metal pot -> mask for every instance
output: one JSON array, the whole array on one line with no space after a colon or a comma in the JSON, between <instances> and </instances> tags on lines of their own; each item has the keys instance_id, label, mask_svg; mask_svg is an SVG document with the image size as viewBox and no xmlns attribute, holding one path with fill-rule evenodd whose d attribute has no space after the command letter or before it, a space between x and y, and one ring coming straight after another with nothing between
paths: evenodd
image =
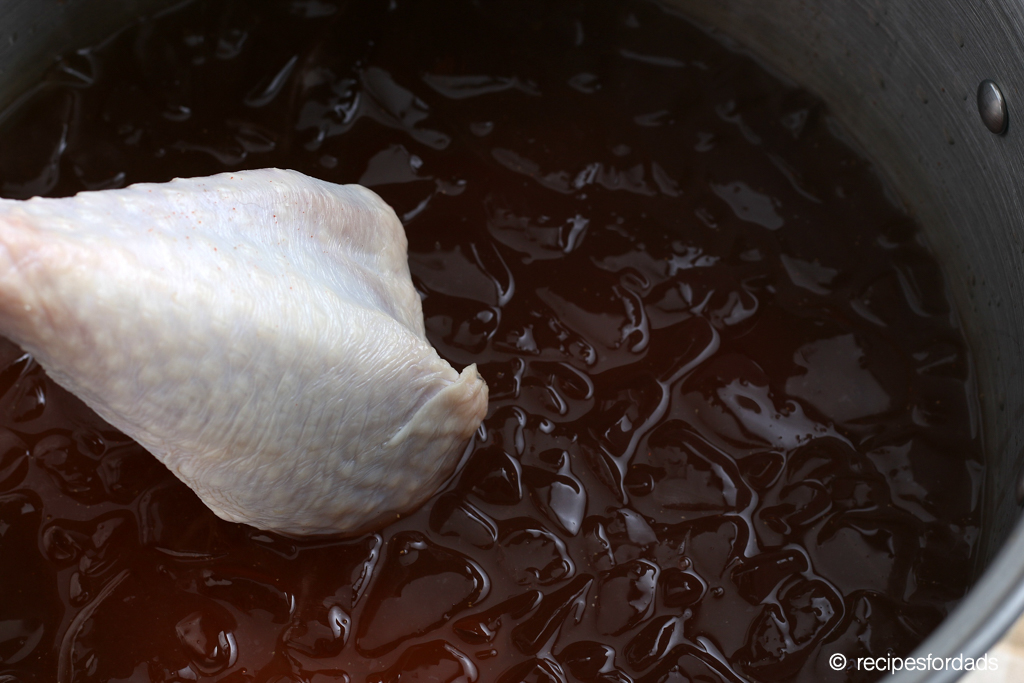
<instances>
[{"instance_id":1,"label":"metal pot","mask_svg":"<svg viewBox=\"0 0 1024 683\"><path fill-rule=\"evenodd\" d=\"M941 263L973 352L982 401L982 429L988 446L983 531L973 587L949 618L912 655L978 657L1024 612L1024 526L1018 523L1024 486L1024 301L1018 293L1024 290L1024 142L1012 117L1024 110L1024 5L1008 0L974 3L946 0L667 0L692 18L737 40L783 74L820 95L926 229L926 238ZM175 0L0 0L0 110L32 90L60 53L93 44L137 18L174 6ZM902 673L892 679L895 683L955 681L957 671ZM988 78L995 82L987 88L987 117L979 116L978 86ZM1007 106L1009 121L1000 120L999 92Z\"/></svg>"}]
</instances>

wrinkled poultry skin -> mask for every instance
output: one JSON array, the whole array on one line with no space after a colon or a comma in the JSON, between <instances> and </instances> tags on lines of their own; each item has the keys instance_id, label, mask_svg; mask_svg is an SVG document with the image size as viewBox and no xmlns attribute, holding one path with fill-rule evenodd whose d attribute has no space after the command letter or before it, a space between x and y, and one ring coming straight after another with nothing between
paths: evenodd
<instances>
[{"instance_id":1,"label":"wrinkled poultry skin","mask_svg":"<svg viewBox=\"0 0 1024 683\"><path fill-rule=\"evenodd\" d=\"M459 373L438 355L425 338L421 305L408 273L405 232L393 211L374 193L360 186L325 183L292 171L265 169L80 194L70 199L0 200L0 332L30 352L56 381L161 460L221 518L289 535L359 532L421 505L451 473L487 409L487 387L472 364Z\"/></svg>"}]
</instances>

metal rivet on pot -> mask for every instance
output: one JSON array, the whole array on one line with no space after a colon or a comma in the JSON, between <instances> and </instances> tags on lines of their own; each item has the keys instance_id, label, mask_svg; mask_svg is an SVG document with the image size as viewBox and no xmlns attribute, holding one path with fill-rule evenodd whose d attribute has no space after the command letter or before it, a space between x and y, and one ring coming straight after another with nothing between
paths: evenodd
<instances>
[{"instance_id":1,"label":"metal rivet on pot","mask_svg":"<svg viewBox=\"0 0 1024 683\"><path fill-rule=\"evenodd\" d=\"M1007 131L1008 117L1006 102L998 85L990 79L985 79L979 86L977 96L979 112L983 122L990 131L998 135Z\"/></svg>"}]
</instances>

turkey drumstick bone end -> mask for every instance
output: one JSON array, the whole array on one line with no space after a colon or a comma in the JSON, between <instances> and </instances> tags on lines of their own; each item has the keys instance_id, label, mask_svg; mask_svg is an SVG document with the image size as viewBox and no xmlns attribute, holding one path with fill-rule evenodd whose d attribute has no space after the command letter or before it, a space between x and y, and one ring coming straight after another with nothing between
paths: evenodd
<instances>
[{"instance_id":1,"label":"turkey drumstick bone end","mask_svg":"<svg viewBox=\"0 0 1024 683\"><path fill-rule=\"evenodd\" d=\"M69 199L0 200L0 332L32 354L52 378L162 461L221 518L292 536L359 532L422 505L455 470L465 446L486 413L488 390L473 364L458 374L426 340L420 299L410 280L405 233L393 210L369 189L325 183L293 171L266 169L79 194Z\"/></svg>"}]
</instances>

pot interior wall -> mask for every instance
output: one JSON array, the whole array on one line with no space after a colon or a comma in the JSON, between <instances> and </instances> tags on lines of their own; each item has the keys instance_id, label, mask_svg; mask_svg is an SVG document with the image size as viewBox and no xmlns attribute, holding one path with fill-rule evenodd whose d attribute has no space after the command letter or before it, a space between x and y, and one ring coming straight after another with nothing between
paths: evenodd
<instances>
[{"instance_id":1,"label":"pot interior wall","mask_svg":"<svg viewBox=\"0 0 1024 683\"><path fill-rule=\"evenodd\" d=\"M837 119L889 179L896 193L925 228L926 238L940 260L972 350L982 399L977 421L985 436L988 462L981 550L976 586L945 625L922 646L921 652L979 654L1009 625L1024 606L1024 531L1016 527L1020 509L1016 492L1024 467L1024 431L1018 427L1024 415L1024 360L1021 353L1024 330L1024 299L1020 298L1024 239L1021 187L1024 182L1024 151L1016 129L1014 105L1024 101L1024 66L1024 11L994 1L980 5L944 0L715 0L666 0L688 16L734 38L780 72L823 97ZM58 55L95 43L138 17L178 4L169 0L0 0L0 111L49 77L60 77ZM1011 121L1007 135L995 136L981 124L975 100L977 85L987 77L999 83L1009 102ZM953 680L944 674L928 680Z\"/></svg>"}]
</instances>

